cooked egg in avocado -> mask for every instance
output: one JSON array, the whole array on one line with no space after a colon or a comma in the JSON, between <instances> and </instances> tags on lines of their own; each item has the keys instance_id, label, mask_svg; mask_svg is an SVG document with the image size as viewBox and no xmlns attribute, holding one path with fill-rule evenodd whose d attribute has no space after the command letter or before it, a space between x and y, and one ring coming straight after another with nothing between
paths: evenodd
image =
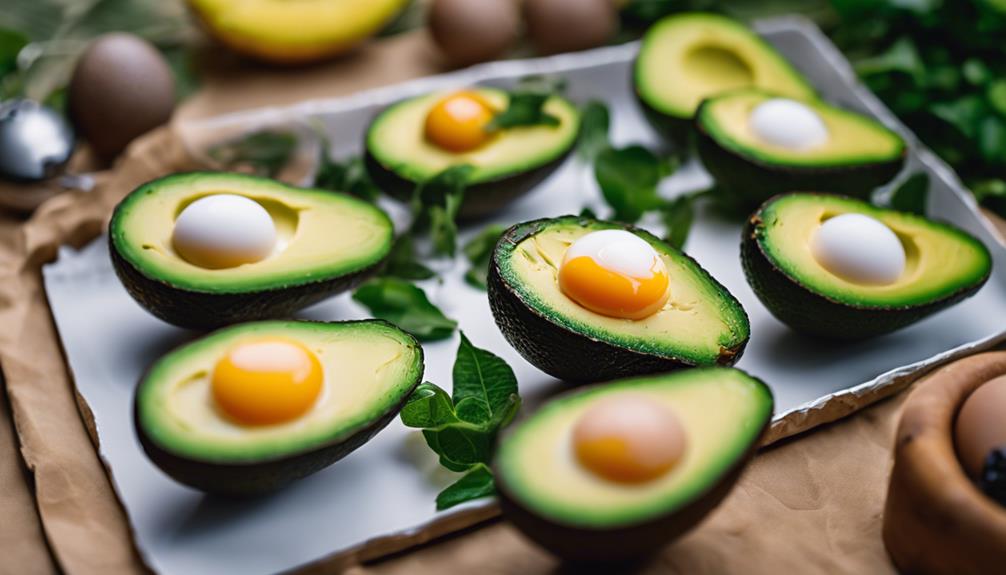
<instances>
[{"instance_id":1,"label":"cooked egg in avocado","mask_svg":"<svg viewBox=\"0 0 1006 575\"><path fill-rule=\"evenodd\" d=\"M508 342L532 364L552 376L571 382L602 381L630 375L662 372L685 366L732 365L740 356L749 338L750 324L740 303L690 257L645 231L615 223L569 216L519 223L506 231L496 246L490 266L488 289L493 316Z\"/></svg>"},{"instance_id":2,"label":"cooked egg in avocado","mask_svg":"<svg viewBox=\"0 0 1006 575\"><path fill-rule=\"evenodd\" d=\"M759 299L776 318L800 332L841 339L858 339L892 332L974 295L989 278L992 262L989 251L979 240L958 228L913 214L880 208L856 199L833 195L800 193L779 196L768 201L750 217L743 233L741 252L746 278Z\"/></svg>"},{"instance_id":3,"label":"cooked egg in avocado","mask_svg":"<svg viewBox=\"0 0 1006 575\"><path fill-rule=\"evenodd\" d=\"M155 363L139 385L135 399L135 422L144 450L158 467L180 482L208 492L246 494L272 490L325 467L359 447L394 418L423 375L423 351L415 339L391 324L376 320L330 323L287 321L254 322L226 328L174 350Z\"/></svg>"},{"instance_id":4,"label":"cooked egg in avocado","mask_svg":"<svg viewBox=\"0 0 1006 575\"><path fill-rule=\"evenodd\" d=\"M379 268L390 251L393 229L390 219L375 205L339 192L296 188L273 180L234 173L197 172L172 175L148 182L130 193L116 208L109 227L110 252L117 274L132 297L152 314L174 325L192 328L210 328L243 321L282 317L350 288Z\"/></svg>"},{"instance_id":5,"label":"cooked egg in avocado","mask_svg":"<svg viewBox=\"0 0 1006 575\"><path fill-rule=\"evenodd\" d=\"M733 368L699 368L668 374L612 382L566 394L547 403L504 436L497 451L494 467L503 514L530 538L561 557L579 560L625 559L655 550L693 527L729 493L772 418L773 396L763 382Z\"/></svg>"},{"instance_id":6,"label":"cooked egg in avocado","mask_svg":"<svg viewBox=\"0 0 1006 575\"><path fill-rule=\"evenodd\" d=\"M529 191L555 171L572 149L579 131L579 112L571 102L559 96L552 96L544 105L544 111L558 120L558 125L532 125L490 130L489 125L495 116L508 107L509 93L495 88L473 87L462 90L440 91L415 97L393 104L378 115L367 129L365 146L367 171L382 190L403 201L409 201L418 183L428 180L449 167L464 164L473 166L460 210L460 217L471 218L488 215Z\"/></svg>"}]
</instances>

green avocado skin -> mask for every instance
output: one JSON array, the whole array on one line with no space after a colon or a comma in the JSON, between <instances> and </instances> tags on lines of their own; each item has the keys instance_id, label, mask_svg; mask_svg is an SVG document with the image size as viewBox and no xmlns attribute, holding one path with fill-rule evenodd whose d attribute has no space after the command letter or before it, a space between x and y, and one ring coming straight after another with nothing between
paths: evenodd
<instances>
[{"instance_id":1,"label":"green avocado skin","mask_svg":"<svg viewBox=\"0 0 1006 575\"><path fill-rule=\"evenodd\" d=\"M648 122L660 136L673 145L677 150L690 155L694 152L694 129L692 119L668 115L653 108L641 97L633 82L633 93L638 104Z\"/></svg>"},{"instance_id":2,"label":"green avocado skin","mask_svg":"<svg viewBox=\"0 0 1006 575\"><path fill-rule=\"evenodd\" d=\"M531 191L551 175L564 163L570 152L571 148L557 158L537 168L488 181L477 183L466 187L458 217L465 220L475 220L486 217L502 209L515 200ZM367 171L374 183L387 194L402 202L410 202L418 182L401 177L389 166L384 165L367 149L364 160Z\"/></svg>"},{"instance_id":3,"label":"green avocado skin","mask_svg":"<svg viewBox=\"0 0 1006 575\"><path fill-rule=\"evenodd\" d=\"M213 293L190 290L175 286L166 281L149 276L125 260L110 243L109 249L114 270L129 294L146 310L163 321L188 329L207 330L227 325L257 320L285 318L299 310L353 288L375 274L383 267L385 260L351 274L304 284L245 293Z\"/></svg>"},{"instance_id":4,"label":"green avocado skin","mask_svg":"<svg viewBox=\"0 0 1006 575\"><path fill-rule=\"evenodd\" d=\"M491 263L488 278L488 294L491 311L498 326L507 341L530 363L542 371L562 381L578 384L605 381L632 376L660 373L698 365L687 358L663 356L617 346L571 330L551 320L546 314L531 307L508 285L501 272L496 249ZM539 231L552 220L544 219L514 226L505 232L499 241L517 244ZM748 340L746 339L733 349L723 349L716 364L724 366L733 365L741 356ZM629 226L625 227L638 233L644 233ZM707 281L716 282L712 277L707 275Z\"/></svg>"},{"instance_id":5,"label":"green avocado skin","mask_svg":"<svg viewBox=\"0 0 1006 575\"><path fill-rule=\"evenodd\" d=\"M749 211L754 209L773 196L790 192L820 192L844 195L868 200L875 189L891 181L904 167L906 151L888 160L845 166L804 167L769 164L750 156L739 154L720 145L699 123L695 121L694 126L697 153L703 165L716 181L718 196L728 206ZM700 117L703 102L696 117Z\"/></svg>"},{"instance_id":6,"label":"green avocado skin","mask_svg":"<svg viewBox=\"0 0 1006 575\"><path fill-rule=\"evenodd\" d=\"M980 281L937 300L925 304L896 307L859 307L829 298L803 286L773 264L760 246L765 231L759 211L749 218L743 231L741 246L742 265L749 284L763 305L779 320L798 332L829 339L844 340L859 340L886 334L910 325L974 295L988 281L990 269Z\"/></svg>"}]
</instances>

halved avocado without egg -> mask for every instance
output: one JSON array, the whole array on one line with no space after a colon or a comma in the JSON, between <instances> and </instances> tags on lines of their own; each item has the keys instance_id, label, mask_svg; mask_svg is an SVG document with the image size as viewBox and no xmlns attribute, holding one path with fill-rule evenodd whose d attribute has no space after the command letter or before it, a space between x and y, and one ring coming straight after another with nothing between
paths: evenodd
<instances>
[{"instance_id":1,"label":"halved avocado without egg","mask_svg":"<svg viewBox=\"0 0 1006 575\"><path fill-rule=\"evenodd\" d=\"M568 382L591 382L666 371L681 367L731 365L738 360L749 338L750 326L746 313L736 298L693 259L642 229L575 216L523 222L508 229L496 245L490 267L488 286L490 306L496 322L508 342L528 361L546 373ZM563 293L558 284L558 268L568 247L580 237L597 230L627 230L650 244L663 261L668 271L670 296L667 303L653 315L637 320L615 318L590 311Z\"/></svg>"},{"instance_id":2,"label":"halved avocado without egg","mask_svg":"<svg viewBox=\"0 0 1006 575\"><path fill-rule=\"evenodd\" d=\"M822 194L786 194L772 199L751 216L744 229L741 249L742 261L747 279L758 298L775 317L795 330L808 334L837 339L860 339L888 333L909 325L974 295L990 277L992 262L989 251L980 240L955 227L916 215L877 207L853 198ZM812 239L825 220L845 214L861 214L877 220L892 230L905 250L905 269L894 282L884 285L864 285L836 275L819 262L811 247Z\"/></svg>"},{"instance_id":3,"label":"halved avocado without egg","mask_svg":"<svg viewBox=\"0 0 1006 575\"><path fill-rule=\"evenodd\" d=\"M618 381L574 391L550 401L508 433L499 443L494 468L503 515L535 542L563 558L580 561L610 561L630 559L650 553L686 533L720 503L736 483L772 418L774 401L770 389L759 380L733 368L712 367ZM580 460L576 450L577 426L595 413L594 407L626 396L649 402L672 413L682 429L684 451L673 467L646 482L625 483L598 476ZM615 429L630 433L637 431L621 424Z\"/></svg>"},{"instance_id":4,"label":"halved avocado without egg","mask_svg":"<svg viewBox=\"0 0 1006 575\"><path fill-rule=\"evenodd\" d=\"M385 109L372 122L366 133L365 159L368 172L377 185L388 194L402 201L410 201L416 186L452 166L466 164L473 166L459 214L463 218L477 218L491 214L532 189L554 172L562 163L575 144L579 131L579 112L570 101L554 95L544 104L544 111L558 119L559 125L522 126L498 130L484 145L469 151L455 152L441 148L427 140L424 129L427 117L434 106L451 92L440 91L404 100ZM482 87L472 89L497 111L505 110L509 95L502 90Z\"/></svg>"},{"instance_id":5,"label":"halved avocado without egg","mask_svg":"<svg viewBox=\"0 0 1006 575\"><path fill-rule=\"evenodd\" d=\"M688 146L692 131L692 118L701 101L717 94L741 88L754 87L772 91L782 96L804 99L816 98L814 89L776 50L745 25L728 17L706 13L685 13L666 17L654 24L645 34L634 66L633 79L636 96L652 125L667 138L681 148Z\"/></svg>"},{"instance_id":6,"label":"halved avocado without egg","mask_svg":"<svg viewBox=\"0 0 1006 575\"><path fill-rule=\"evenodd\" d=\"M271 321L247 323L219 330L174 350L157 361L142 378L134 398L134 424L143 449L156 466L177 481L203 491L231 495L250 495L270 491L329 466L365 443L395 417L421 379L424 370L422 348L413 337L389 323L378 320L327 323L296 321ZM318 398L305 413L291 420L267 425L251 425L237 421L215 400L213 378L221 359L237 345L275 339L295 342L315 355L323 378ZM284 398L273 398L272 405Z\"/></svg>"},{"instance_id":7,"label":"halved avocado without egg","mask_svg":"<svg viewBox=\"0 0 1006 575\"><path fill-rule=\"evenodd\" d=\"M202 329L246 321L283 317L326 298L349 289L379 269L390 251L393 237L392 221L378 208L347 194L294 187L268 179L233 173L195 172L171 175L143 184L122 200L113 213L109 230L110 252L115 271L130 295L146 310L165 321L183 327ZM173 247L172 237L175 221L184 208L198 199L222 193L244 196L262 205L272 218L278 238L275 251L264 260L224 269L210 269L187 262Z\"/></svg>"},{"instance_id":8,"label":"halved avocado without egg","mask_svg":"<svg viewBox=\"0 0 1006 575\"><path fill-rule=\"evenodd\" d=\"M908 147L899 135L872 118L815 100L797 101L816 114L827 130L827 138L823 143L806 148L785 147L765 140L752 127L750 120L753 111L760 105L779 98L768 92L750 89L731 92L705 100L696 113L697 149L703 164L717 182L718 192L724 195L729 204L751 210L774 195L787 192L804 191L835 193L868 199L874 189L889 182L902 170Z\"/></svg>"}]
</instances>

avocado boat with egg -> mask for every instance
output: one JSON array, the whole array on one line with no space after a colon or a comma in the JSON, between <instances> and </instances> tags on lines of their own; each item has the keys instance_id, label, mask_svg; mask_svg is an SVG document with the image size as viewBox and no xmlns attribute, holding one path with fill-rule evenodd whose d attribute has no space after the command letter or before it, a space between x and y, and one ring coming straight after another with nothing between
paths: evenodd
<instances>
[{"instance_id":1,"label":"avocado boat with egg","mask_svg":"<svg viewBox=\"0 0 1006 575\"><path fill-rule=\"evenodd\" d=\"M490 266L488 285L490 306L498 326L510 344L533 365L553 376L569 382L599 381L693 366L731 365L738 360L751 334L748 319L740 303L693 259L644 230L624 225L571 216L520 223L507 230L496 245Z\"/></svg>"},{"instance_id":2,"label":"avocado boat with egg","mask_svg":"<svg viewBox=\"0 0 1006 575\"><path fill-rule=\"evenodd\" d=\"M711 96L728 91L748 87L770 90L783 96L804 99L816 98L814 89L776 50L743 24L724 16L705 13L685 13L666 17L655 24L645 33L634 67L633 80L636 95L647 117L656 129L679 147L687 147L691 136L693 116L701 101Z\"/></svg>"},{"instance_id":3,"label":"avocado boat with egg","mask_svg":"<svg viewBox=\"0 0 1006 575\"><path fill-rule=\"evenodd\" d=\"M389 194L402 201L410 201L416 186L452 166L466 164L473 166L459 214L464 218L475 218L491 214L532 189L557 169L574 146L579 130L579 113L575 106L564 98L552 95L542 109L557 120L556 125L519 126L494 130L490 125L494 117L508 106L509 95L503 90L479 87L460 91L436 92L404 100L387 108L374 119L367 131L365 145L367 170L376 184Z\"/></svg>"},{"instance_id":4,"label":"avocado boat with egg","mask_svg":"<svg viewBox=\"0 0 1006 575\"><path fill-rule=\"evenodd\" d=\"M654 551L690 530L721 502L735 484L773 416L773 396L765 384L737 369L713 367L614 382L566 394L548 403L506 435L498 448L494 469L503 515L534 541L563 558L581 561L606 561L630 559Z\"/></svg>"},{"instance_id":5,"label":"avocado boat with egg","mask_svg":"<svg viewBox=\"0 0 1006 575\"><path fill-rule=\"evenodd\" d=\"M377 320L330 323L285 321L252 322L220 330L168 353L151 367L137 388L134 403L134 422L143 450L160 469L179 482L207 492L234 495L249 495L273 490L326 467L364 444L396 416L423 375L423 350L414 338L391 324Z\"/></svg>"},{"instance_id":6,"label":"avocado boat with egg","mask_svg":"<svg viewBox=\"0 0 1006 575\"><path fill-rule=\"evenodd\" d=\"M749 220L743 232L741 255L746 277L756 295L775 317L800 332L837 339L860 339L895 331L974 295L990 277L992 262L989 251L979 240L958 228L913 214L879 208L857 199L823 194L787 194L768 200Z\"/></svg>"},{"instance_id":7,"label":"avocado boat with egg","mask_svg":"<svg viewBox=\"0 0 1006 575\"><path fill-rule=\"evenodd\" d=\"M392 222L379 208L347 194L292 187L273 180L234 173L197 172L172 175L146 183L129 194L115 209L109 229L110 252L116 273L131 296L152 314L174 325L191 328L210 328L237 322L282 317L356 285L379 268L389 254L393 236Z\"/></svg>"},{"instance_id":8,"label":"avocado boat with egg","mask_svg":"<svg viewBox=\"0 0 1006 575\"><path fill-rule=\"evenodd\" d=\"M720 192L731 205L752 209L774 195L798 190L842 194L868 199L874 189L889 182L902 170L908 148L900 136L874 119L818 101L800 101L757 90L741 90L713 97L703 102L696 113L695 122L698 138L697 148L703 164L716 181Z\"/></svg>"}]
</instances>

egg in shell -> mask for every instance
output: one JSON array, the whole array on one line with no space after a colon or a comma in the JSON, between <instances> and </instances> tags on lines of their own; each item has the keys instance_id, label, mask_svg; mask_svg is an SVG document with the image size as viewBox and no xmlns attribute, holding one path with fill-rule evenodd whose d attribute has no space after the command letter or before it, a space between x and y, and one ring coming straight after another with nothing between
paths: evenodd
<instances>
[{"instance_id":1,"label":"egg in shell","mask_svg":"<svg viewBox=\"0 0 1006 575\"><path fill-rule=\"evenodd\" d=\"M641 238L625 230L602 230L589 233L576 240L567 250L559 268L558 279L560 289L568 297L587 309L606 316L637 320L652 315L661 309L669 298L669 278L666 265L651 245Z\"/></svg>"},{"instance_id":2,"label":"egg in shell","mask_svg":"<svg viewBox=\"0 0 1006 575\"><path fill-rule=\"evenodd\" d=\"M867 215L855 213L848 213L835 216L824 221L811 239L811 250L814 257L826 270L847 281L858 284L880 286L895 283L903 275L906 265L906 255L904 247L897 235L884 223Z\"/></svg>"},{"instance_id":3,"label":"egg in shell","mask_svg":"<svg viewBox=\"0 0 1006 575\"><path fill-rule=\"evenodd\" d=\"M172 236L172 246L184 260L196 266L211 269L224 269L261 261L273 253L277 244L277 233L275 223L269 213L261 204L247 197L235 194L215 194L197 199L185 207L175 220Z\"/></svg>"},{"instance_id":4,"label":"egg in shell","mask_svg":"<svg viewBox=\"0 0 1006 575\"><path fill-rule=\"evenodd\" d=\"M813 149L827 143L829 139L829 131L821 117L807 105L795 100L782 98L775 98L764 101L753 108L749 118L750 128L758 138L770 144L791 150L802 151Z\"/></svg>"}]
</instances>

